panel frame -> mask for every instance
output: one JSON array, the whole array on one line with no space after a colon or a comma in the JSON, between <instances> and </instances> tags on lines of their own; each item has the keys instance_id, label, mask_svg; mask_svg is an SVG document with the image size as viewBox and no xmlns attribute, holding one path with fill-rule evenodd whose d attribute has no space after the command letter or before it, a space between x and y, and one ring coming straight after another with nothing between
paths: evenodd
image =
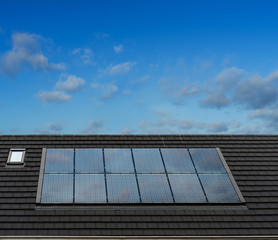
<instances>
[{"instance_id":1,"label":"panel frame","mask_svg":"<svg viewBox=\"0 0 278 240\"><path fill-rule=\"evenodd\" d=\"M230 180L239 198L241 204L242 203L246 203L246 202L236 182L228 165L226 162L226 161L220 149L221 148L215 148L221 160L223 165Z\"/></svg>"},{"instance_id":2,"label":"panel frame","mask_svg":"<svg viewBox=\"0 0 278 240\"><path fill-rule=\"evenodd\" d=\"M46 157L46 152L47 148L43 148L42 151L42 158L40 168L39 179L38 183L38 187L36 199L36 204L40 204L41 203L42 189L43 180L44 176L44 172Z\"/></svg>"}]
</instances>

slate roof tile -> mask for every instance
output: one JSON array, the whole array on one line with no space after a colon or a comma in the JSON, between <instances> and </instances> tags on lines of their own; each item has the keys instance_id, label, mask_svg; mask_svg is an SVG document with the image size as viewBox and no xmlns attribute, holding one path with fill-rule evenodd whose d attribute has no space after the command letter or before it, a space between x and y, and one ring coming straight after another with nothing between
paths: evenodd
<instances>
[{"instance_id":1,"label":"slate roof tile","mask_svg":"<svg viewBox=\"0 0 278 240\"><path fill-rule=\"evenodd\" d=\"M7 235L88 235L119 236L126 235L130 236L143 235L149 236L154 235L160 236L167 235L208 235L212 236L227 235L253 235L278 234L278 136L274 135L132 135L123 136L103 135L38 135L24 136L20 135L14 136L0 135L0 236ZM112 148L121 147L125 148L174 147L189 147L193 148L220 147L225 158L246 201L245 208L231 210L207 208L196 210L196 206L192 210L188 205L185 210L173 206L166 209L148 209L138 206L131 208L105 209L105 206L101 208L77 209L59 209L58 205L55 210L47 208L39 209L35 202L39 175L42 147L61 148L79 148L106 147ZM26 148L25 166L21 168L6 167L6 163L10 148Z\"/></svg>"}]
</instances>

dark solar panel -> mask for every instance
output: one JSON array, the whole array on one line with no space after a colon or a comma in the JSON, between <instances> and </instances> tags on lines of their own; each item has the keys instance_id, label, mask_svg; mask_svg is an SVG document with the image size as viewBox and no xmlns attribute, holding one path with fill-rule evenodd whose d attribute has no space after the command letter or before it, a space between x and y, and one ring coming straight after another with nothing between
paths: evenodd
<instances>
[{"instance_id":1,"label":"dark solar panel","mask_svg":"<svg viewBox=\"0 0 278 240\"><path fill-rule=\"evenodd\" d=\"M176 202L181 202L195 203L193 202L199 203L206 202L206 199L199 180L196 174L169 174L168 176L169 178L174 197Z\"/></svg>"},{"instance_id":2,"label":"dark solar panel","mask_svg":"<svg viewBox=\"0 0 278 240\"><path fill-rule=\"evenodd\" d=\"M196 149L189 149L189 151L191 155L197 171L199 173L226 173L226 171L218 154L216 150L216 149L211 148L203 149L198 148Z\"/></svg>"},{"instance_id":3,"label":"dark solar panel","mask_svg":"<svg viewBox=\"0 0 278 240\"><path fill-rule=\"evenodd\" d=\"M103 157L102 150L103 149L76 149L75 152L75 172L78 173L104 173Z\"/></svg>"},{"instance_id":4,"label":"dark solar panel","mask_svg":"<svg viewBox=\"0 0 278 240\"><path fill-rule=\"evenodd\" d=\"M73 162L74 150L72 149L48 149L46 153L45 172L46 173L73 173Z\"/></svg>"},{"instance_id":5,"label":"dark solar panel","mask_svg":"<svg viewBox=\"0 0 278 240\"><path fill-rule=\"evenodd\" d=\"M239 202L239 199L231 182L227 174L199 174L205 192L209 202L221 203L222 202Z\"/></svg>"},{"instance_id":6,"label":"dark solar panel","mask_svg":"<svg viewBox=\"0 0 278 240\"><path fill-rule=\"evenodd\" d=\"M41 199L42 203L131 203L170 203L174 202L181 203L203 203L207 202L216 203L220 203L239 202L240 200L221 160L216 149L209 148L203 149L199 148L193 149L162 149L154 148L151 149L48 149L46 153L45 165Z\"/></svg>"},{"instance_id":7,"label":"dark solar panel","mask_svg":"<svg viewBox=\"0 0 278 240\"><path fill-rule=\"evenodd\" d=\"M138 174L138 179L142 202L157 203L169 203L173 202L173 200L168 182L166 176L166 174Z\"/></svg>"},{"instance_id":8,"label":"dark solar panel","mask_svg":"<svg viewBox=\"0 0 278 240\"><path fill-rule=\"evenodd\" d=\"M131 150L132 149L104 149L105 160L106 172L109 173L134 173L134 167L132 159Z\"/></svg>"},{"instance_id":9,"label":"dark solar panel","mask_svg":"<svg viewBox=\"0 0 278 240\"><path fill-rule=\"evenodd\" d=\"M136 169L137 173L165 173L165 171L159 149L133 149L133 152Z\"/></svg>"},{"instance_id":10,"label":"dark solar panel","mask_svg":"<svg viewBox=\"0 0 278 240\"><path fill-rule=\"evenodd\" d=\"M75 177L75 202L86 203L84 202L91 203L101 203L106 202L106 196L105 185L104 174L76 174Z\"/></svg>"},{"instance_id":11,"label":"dark solar panel","mask_svg":"<svg viewBox=\"0 0 278 240\"><path fill-rule=\"evenodd\" d=\"M187 149L161 149L162 154L166 169L168 173L195 173L195 170L191 159Z\"/></svg>"},{"instance_id":12,"label":"dark solar panel","mask_svg":"<svg viewBox=\"0 0 278 240\"><path fill-rule=\"evenodd\" d=\"M72 203L73 201L73 174L46 174L45 173L43 182L42 193L41 202L44 203Z\"/></svg>"},{"instance_id":13,"label":"dark solar panel","mask_svg":"<svg viewBox=\"0 0 278 240\"><path fill-rule=\"evenodd\" d=\"M110 203L131 203L140 202L137 184L136 181L135 174L108 174L106 175L107 181L108 201Z\"/></svg>"}]
</instances>

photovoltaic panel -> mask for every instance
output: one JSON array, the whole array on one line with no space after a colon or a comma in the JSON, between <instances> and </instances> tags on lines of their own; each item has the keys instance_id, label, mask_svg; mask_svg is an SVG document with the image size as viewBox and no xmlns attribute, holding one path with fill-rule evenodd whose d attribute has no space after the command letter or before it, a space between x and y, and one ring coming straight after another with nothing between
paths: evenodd
<instances>
[{"instance_id":1,"label":"photovoltaic panel","mask_svg":"<svg viewBox=\"0 0 278 240\"><path fill-rule=\"evenodd\" d=\"M187 149L163 149L165 148L161 149L161 150L164 162L168 173L195 173L195 169Z\"/></svg>"},{"instance_id":2,"label":"photovoltaic panel","mask_svg":"<svg viewBox=\"0 0 278 240\"><path fill-rule=\"evenodd\" d=\"M104 150L105 160L106 172L109 173L134 173L134 167L132 159L131 150L132 149L106 149Z\"/></svg>"},{"instance_id":3,"label":"photovoltaic panel","mask_svg":"<svg viewBox=\"0 0 278 240\"><path fill-rule=\"evenodd\" d=\"M108 174L106 175L107 181L108 201L110 203L133 203L140 202L137 184L136 181L135 174Z\"/></svg>"},{"instance_id":4,"label":"photovoltaic panel","mask_svg":"<svg viewBox=\"0 0 278 240\"><path fill-rule=\"evenodd\" d=\"M45 174L44 177L42 189L42 193L41 202L44 203L72 203L73 201L73 174Z\"/></svg>"},{"instance_id":5,"label":"photovoltaic panel","mask_svg":"<svg viewBox=\"0 0 278 240\"><path fill-rule=\"evenodd\" d=\"M102 150L103 149L76 149L75 152L75 169L76 173L104 173L103 157Z\"/></svg>"},{"instance_id":6,"label":"photovoltaic panel","mask_svg":"<svg viewBox=\"0 0 278 240\"><path fill-rule=\"evenodd\" d=\"M133 152L136 169L137 173L165 173L165 171L159 149L133 149Z\"/></svg>"},{"instance_id":7,"label":"photovoltaic panel","mask_svg":"<svg viewBox=\"0 0 278 240\"><path fill-rule=\"evenodd\" d=\"M169 203L173 202L173 200L170 189L167 179L166 174L138 174L138 179L142 202L151 203Z\"/></svg>"},{"instance_id":8,"label":"photovoltaic panel","mask_svg":"<svg viewBox=\"0 0 278 240\"><path fill-rule=\"evenodd\" d=\"M227 174L200 174L199 176L201 180L205 192L209 202L221 203L222 202L239 202L239 199L235 190Z\"/></svg>"},{"instance_id":9,"label":"photovoltaic panel","mask_svg":"<svg viewBox=\"0 0 278 240\"><path fill-rule=\"evenodd\" d=\"M46 155L45 168L45 173L73 173L73 164L74 150L72 149L47 149Z\"/></svg>"},{"instance_id":10,"label":"photovoltaic panel","mask_svg":"<svg viewBox=\"0 0 278 240\"><path fill-rule=\"evenodd\" d=\"M75 177L75 202L86 203L105 203L106 201L106 194L105 183L104 174L76 174Z\"/></svg>"},{"instance_id":11,"label":"photovoltaic panel","mask_svg":"<svg viewBox=\"0 0 278 240\"><path fill-rule=\"evenodd\" d=\"M195 148L197 149L189 149L189 150L198 173L226 173L226 171L219 156L215 148L208 148L200 149Z\"/></svg>"},{"instance_id":12,"label":"photovoltaic panel","mask_svg":"<svg viewBox=\"0 0 278 240\"><path fill-rule=\"evenodd\" d=\"M206 199L199 180L196 174L168 174L168 175L175 200L177 202L184 203L182 202L189 203L195 203L193 202L200 203L205 203Z\"/></svg>"},{"instance_id":13,"label":"photovoltaic panel","mask_svg":"<svg viewBox=\"0 0 278 240\"><path fill-rule=\"evenodd\" d=\"M240 202L237 192L229 177L218 153L215 148L198 148L194 149L178 148L150 148L146 149L47 149L44 168L44 177L42 182L41 203L141 203L207 203L233 203Z\"/></svg>"}]
</instances>

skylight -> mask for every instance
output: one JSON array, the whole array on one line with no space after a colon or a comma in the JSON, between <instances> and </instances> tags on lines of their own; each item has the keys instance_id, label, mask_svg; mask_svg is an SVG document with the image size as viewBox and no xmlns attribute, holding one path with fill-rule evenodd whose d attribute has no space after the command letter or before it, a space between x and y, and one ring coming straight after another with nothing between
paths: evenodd
<instances>
[{"instance_id":1,"label":"skylight","mask_svg":"<svg viewBox=\"0 0 278 240\"><path fill-rule=\"evenodd\" d=\"M24 158L25 150L23 149L11 149L9 155L7 163L10 164L23 164L24 160Z\"/></svg>"},{"instance_id":2,"label":"skylight","mask_svg":"<svg viewBox=\"0 0 278 240\"><path fill-rule=\"evenodd\" d=\"M236 203L244 201L219 149L211 148L202 148L190 149L180 148L176 149L172 148L125 149L106 149L47 149L45 155L41 171L43 178L41 181L41 189L38 194L38 202L43 203L112 203L116 204L125 203Z\"/></svg>"}]
</instances>

